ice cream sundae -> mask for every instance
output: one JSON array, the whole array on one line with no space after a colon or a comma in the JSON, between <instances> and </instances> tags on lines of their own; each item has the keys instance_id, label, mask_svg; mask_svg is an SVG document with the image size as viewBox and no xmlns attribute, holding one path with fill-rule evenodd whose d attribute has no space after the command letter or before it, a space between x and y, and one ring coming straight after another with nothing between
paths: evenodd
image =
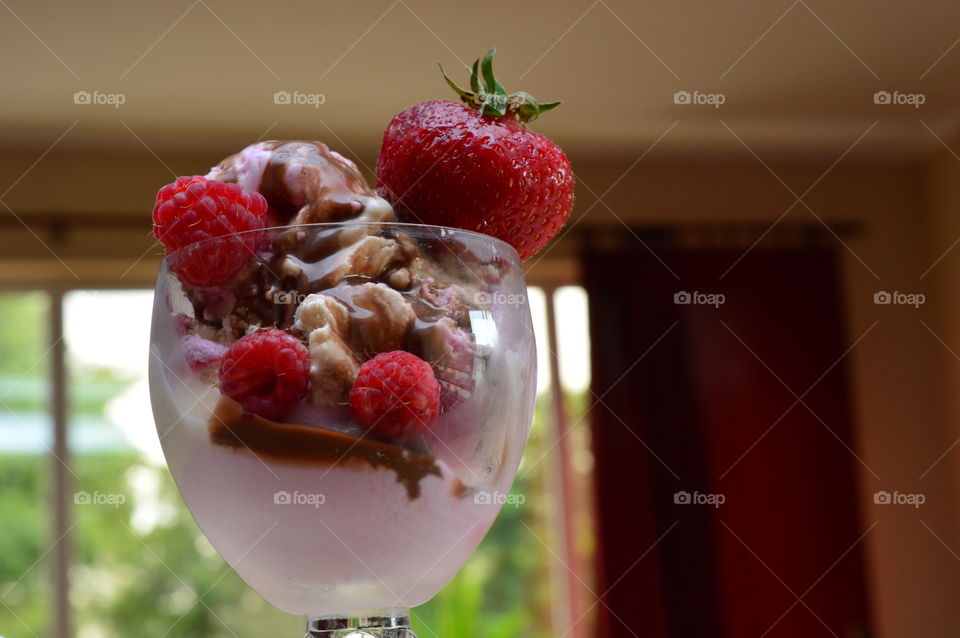
<instances>
[{"instance_id":1,"label":"ice cream sundae","mask_svg":"<svg viewBox=\"0 0 960 638\"><path fill-rule=\"evenodd\" d=\"M352 162L319 141L270 141L253 144L220 162L204 176L184 176L159 190L153 212L154 232L167 252L158 280L151 349L151 388L155 417L168 464L191 511L215 547L249 584L283 611L314 615L314 635L321 635L348 611L404 609L427 601L454 575L488 530L516 473L531 421L535 382L533 340L519 263L547 244L568 217L574 193L569 162L555 144L525 128L525 122L550 109L523 92L508 95L492 76L492 53L474 65L470 93L454 86L462 102L436 101L419 104L395 116L385 133L374 191Z\"/></svg>"}]
</instances>

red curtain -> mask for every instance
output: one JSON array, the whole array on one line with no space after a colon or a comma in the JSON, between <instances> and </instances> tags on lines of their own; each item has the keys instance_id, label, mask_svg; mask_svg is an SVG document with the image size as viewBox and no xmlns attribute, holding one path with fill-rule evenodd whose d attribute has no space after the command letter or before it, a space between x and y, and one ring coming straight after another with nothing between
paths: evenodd
<instances>
[{"instance_id":1,"label":"red curtain","mask_svg":"<svg viewBox=\"0 0 960 638\"><path fill-rule=\"evenodd\" d=\"M656 256L637 242L621 247L588 248L583 260L590 305L594 406L591 417L595 458L598 544L599 637L803 638L869 636L869 619L855 481L859 465L853 441L844 354L850 344L844 334L835 253L820 248L749 251L656 249Z\"/></svg>"}]
</instances>

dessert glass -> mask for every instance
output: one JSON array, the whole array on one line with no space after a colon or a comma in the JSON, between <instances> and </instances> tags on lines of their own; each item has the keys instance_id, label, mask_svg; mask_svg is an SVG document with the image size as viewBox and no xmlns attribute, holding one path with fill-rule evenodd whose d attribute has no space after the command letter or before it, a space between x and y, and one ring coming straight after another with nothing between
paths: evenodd
<instances>
[{"instance_id":1,"label":"dessert glass","mask_svg":"<svg viewBox=\"0 0 960 638\"><path fill-rule=\"evenodd\" d=\"M247 268L228 285L214 289L191 288L176 277L177 259L189 259L190 246L164 258L157 279L150 348L150 390L155 420L167 464L190 511L211 543L243 580L279 609L307 616L307 636L328 638L351 635L411 637L407 610L432 598L459 570L491 526L514 479L529 432L535 395L535 345L520 262L512 247L492 237L464 230L413 224L345 222L271 228L206 240L221 243L224 250L250 252ZM344 396L351 380L329 355L330 342L313 344L310 320L317 292L341 302L348 315L333 328L344 355L360 362L384 349L410 350L431 364L442 386L440 415L425 432L393 441L354 421ZM218 390L216 359L197 354L196 342L204 341L214 350L251 331L273 327L285 330L311 346L311 390L282 420L272 421L249 414Z\"/></svg>"}]
</instances>

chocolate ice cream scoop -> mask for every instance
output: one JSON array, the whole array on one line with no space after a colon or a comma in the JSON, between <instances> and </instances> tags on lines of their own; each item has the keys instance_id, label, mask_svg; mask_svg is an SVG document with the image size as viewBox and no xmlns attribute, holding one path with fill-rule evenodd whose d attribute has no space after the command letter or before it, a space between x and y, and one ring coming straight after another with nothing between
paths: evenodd
<instances>
[{"instance_id":1,"label":"chocolate ice cream scoop","mask_svg":"<svg viewBox=\"0 0 960 638\"><path fill-rule=\"evenodd\" d=\"M370 188L354 163L320 142L312 141L268 141L254 144L223 160L208 173L207 178L236 183L245 190L258 191L265 197L281 224L300 224L334 222L349 220L376 222L390 222L396 219L391 206Z\"/></svg>"}]
</instances>

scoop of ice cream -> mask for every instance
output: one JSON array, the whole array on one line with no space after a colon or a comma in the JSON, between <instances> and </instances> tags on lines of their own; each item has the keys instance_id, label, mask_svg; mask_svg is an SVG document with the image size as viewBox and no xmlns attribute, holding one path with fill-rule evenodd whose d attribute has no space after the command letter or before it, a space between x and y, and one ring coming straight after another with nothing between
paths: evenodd
<instances>
[{"instance_id":1,"label":"scoop of ice cream","mask_svg":"<svg viewBox=\"0 0 960 638\"><path fill-rule=\"evenodd\" d=\"M344 304L332 296L320 293L315 293L307 296L296 309L295 316L294 328L308 335L318 328L330 326L334 332L341 335L346 333L349 323L349 315L348 310Z\"/></svg>"},{"instance_id":2,"label":"scoop of ice cream","mask_svg":"<svg viewBox=\"0 0 960 638\"><path fill-rule=\"evenodd\" d=\"M281 224L299 224L332 222L348 220L379 222L395 221L396 217L389 203L377 195L368 185L353 162L331 150L324 143L312 141L267 141L252 145L225 159L208 173L207 178L236 183L244 189L258 191L264 196Z\"/></svg>"},{"instance_id":3,"label":"scoop of ice cream","mask_svg":"<svg viewBox=\"0 0 960 638\"><path fill-rule=\"evenodd\" d=\"M312 403L320 405L333 405L346 403L350 391L356 379L359 365L351 350L334 330L331 325L325 325L312 331L309 336L308 347L311 362L310 373L311 378L309 396Z\"/></svg>"},{"instance_id":4,"label":"scoop of ice cream","mask_svg":"<svg viewBox=\"0 0 960 638\"><path fill-rule=\"evenodd\" d=\"M350 303L353 308L351 316L351 339L356 351L361 352L368 358L376 354L402 349L405 344L407 335L416 318L412 305L406 300L402 294L382 283L365 283L358 286L349 286Z\"/></svg>"}]
</instances>

